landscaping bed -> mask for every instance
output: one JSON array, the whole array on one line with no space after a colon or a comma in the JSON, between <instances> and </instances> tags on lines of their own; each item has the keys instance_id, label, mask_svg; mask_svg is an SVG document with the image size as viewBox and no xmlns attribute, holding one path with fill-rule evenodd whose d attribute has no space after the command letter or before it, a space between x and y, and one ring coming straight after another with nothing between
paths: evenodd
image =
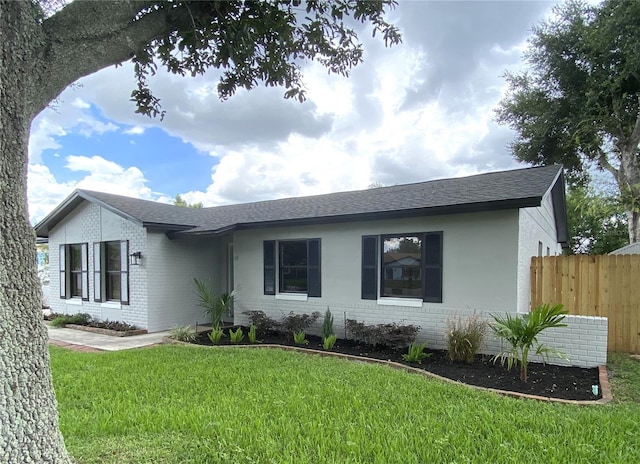
<instances>
[{"instance_id":1,"label":"landscaping bed","mask_svg":"<svg viewBox=\"0 0 640 464\"><path fill-rule=\"evenodd\" d=\"M83 313L72 315L68 315L55 313L43 314L44 321L48 321L51 326L56 327L61 327L113 336L122 337L146 334L148 331L126 323L119 321L99 320L92 318L89 314Z\"/></svg>"},{"instance_id":2,"label":"landscaping bed","mask_svg":"<svg viewBox=\"0 0 640 464\"><path fill-rule=\"evenodd\" d=\"M476 355L472 363L452 362L447 358L447 350L424 350L431 355L420 364L406 362L401 356L407 352L370 346L352 340L338 339L331 352L389 361L424 370L461 383L499 390L552 398L583 401L593 401L602 398L599 382L599 369L558 366L529 362L529 377L527 383L520 380L518 367L508 370L498 362L494 362L491 355ZM287 336L275 334L259 338L263 344L294 346L303 349L325 351L320 337L307 335L308 345L296 345L291 335ZM193 343L201 345L214 345L208 337L208 332L200 332ZM217 345L231 345L229 337L225 335ZM592 387L598 385L598 393L594 395ZM250 344L246 338L239 345ZM246 334L246 328L242 328Z\"/></svg>"}]
</instances>

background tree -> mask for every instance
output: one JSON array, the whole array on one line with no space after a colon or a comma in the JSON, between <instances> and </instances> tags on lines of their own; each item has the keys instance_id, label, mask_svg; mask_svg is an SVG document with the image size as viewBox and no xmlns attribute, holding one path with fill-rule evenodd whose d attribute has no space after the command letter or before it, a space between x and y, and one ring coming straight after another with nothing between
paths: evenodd
<instances>
[{"instance_id":1,"label":"background tree","mask_svg":"<svg viewBox=\"0 0 640 464\"><path fill-rule=\"evenodd\" d=\"M58 425L57 407L52 385L46 334L40 310L41 292L36 270L35 237L28 220L26 188L27 152L30 127L34 117L74 81L106 67L133 60L138 83L131 97L137 102L139 112L150 115L163 115L158 101L147 85L147 79L161 65L173 73L198 75L210 68L223 69L217 91L223 99L231 96L237 88L251 89L259 83L286 87L285 97L303 100L300 64L306 60L316 60L333 73L346 75L351 67L362 61L362 49L352 25L367 22L389 45L400 41L399 33L384 18L385 9L393 5L392 1L319 0L301 4L300 0L242 1L140 1L124 0L104 2L76 0L61 8L58 1L0 0L0 414L0 463L65 463L69 460Z\"/></svg>"},{"instance_id":2,"label":"background tree","mask_svg":"<svg viewBox=\"0 0 640 464\"><path fill-rule=\"evenodd\" d=\"M616 183L627 218L630 243L640 241L640 26L640 2L633 0L607 0L600 6L589 6L577 1L565 3L555 9L555 17L535 29L524 57L530 70L520 73L506 73L509 91L497 110L497 121L509 125L519 133L511 146L516 159L539 165L562 163L567 170L569 180L575 184L584 183L589 179L588 168L592 165L611 174Z\"/></svg>"},{"instance_id":3,"label":"background tree","mask_svg":"<svg viewBox=\"0 0 640 464\"><path fill-rule=\"evenodd\" d=\"M627 218L619 198L601 192L597 192L592 188L581 186L570 187L567 197L567 207L569 231L571 240L571 254L607 254L612 251L628 244L628 231Z\"/></svg>"},{"instance_id":4,"label":"background tree","mask_svg":"<svg viewBox=\"0 0 640 464\"><path fill-rule=\"evenodd\" d=\"M178 194L177 194L174 199L173 203L177 206L188 207L197 209L199 208L203 208L203 206L202 202L199 202L191 204L187 202Z\"/></svg>"}]
</instances>

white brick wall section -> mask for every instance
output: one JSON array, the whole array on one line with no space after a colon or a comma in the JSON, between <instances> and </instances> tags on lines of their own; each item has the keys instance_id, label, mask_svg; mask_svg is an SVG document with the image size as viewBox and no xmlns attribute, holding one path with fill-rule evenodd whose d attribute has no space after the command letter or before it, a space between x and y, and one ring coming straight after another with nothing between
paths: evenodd
<instances>
[{"instance_id":1,"label":"white brick wall section","mask_svg":"<svg viewBox=\"0 0 640 464\"><path fill-rule=\"evenodd\" d=\"M447 327L447 320L459 317L465 318L473 314L474 310L466 308L444 308L424 305L420 308L379 306L374 302L364 302L354 305L344 305L311 300L301 301L276 300L274 297L250 298L242 296L236 300L235 324L248 325L248 317L242 313L251 310L262 310L269 316L277 320L292 311L296 314L320 312L321 316L309 332L319 336L322 326L323 317L328 305L334 318L334 331L341 338L345 337L344 326L344 319L354 319L370 324L387 323L391 322L420 325L421 329L417 341L426 341L429 347L437 349L447 349L446 333ZM566 356L567 360L551 356L548 360L549 364L583 367L594 367L607 363L607 318L569 315L565 319L566 327L547 329L538 337L538 341L549 347L563 352ZM503 341L497 338L489 328L481 353L494 355L507 348ZM488 312L478 312L481 318L490 323L494 320ZM531 355L529 361L542 362L540 357Z\"/></svg>"}]
</instances>

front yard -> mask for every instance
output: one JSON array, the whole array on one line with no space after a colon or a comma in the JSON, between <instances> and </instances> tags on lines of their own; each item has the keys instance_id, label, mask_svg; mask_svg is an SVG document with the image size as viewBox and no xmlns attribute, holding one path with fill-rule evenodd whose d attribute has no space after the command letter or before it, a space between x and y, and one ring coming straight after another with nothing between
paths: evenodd
<instances>
[{"instance_id":1,"label":"front yard","mask_svg":"<svg viewBox=\"0 0 640 464\"><path fill-rule=\"evenodd\" d=\"M163 346L146 349L105 353L78 353L51 346L52 364L62 429L68 448L79 463L356 463L487 462L498 463L531 462L640 462L640 362L613 355L611 364L614 399L619 390L621 400L604 406L573 406L512 399L377 366L275 350L211 349L181 346Z\"/></svg>"}]
</instances>

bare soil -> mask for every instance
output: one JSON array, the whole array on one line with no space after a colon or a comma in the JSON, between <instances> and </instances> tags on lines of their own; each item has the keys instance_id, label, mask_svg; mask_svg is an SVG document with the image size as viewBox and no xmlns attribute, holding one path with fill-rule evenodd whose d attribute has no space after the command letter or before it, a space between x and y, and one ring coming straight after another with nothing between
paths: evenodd
<instances>
[{"instance_id":1,"label":"bare soil","mask_svg":"<svg viewBox=\"0 0 640 464\"><path fill-rule=\"evenodd\" d=\"M499 362L494 362L492 357L487 355L478 355L472 364L450 361L445 350L424 350L432 355L429 358L422 360L421 364L405 362L401 355L407 351L396 351L379 347L367 346L352 340L338 339L332 351L351 355L392 361L428 371L433 373L462 383L500 390L554 398L573 400L596 400L601 398L598 369L558 366L549 364L529 363L528 382L522 382L519 377L519 367L508 370ZM307 335L308 345L295 345L292 337L275 334L261 339L263 344L276 344L323 351L322 341L319 337ZM205 332L201 332L195 343L203 345L213 345ZM219 344L224 345L230 344L229 338L225 336ZM598 385L598 394L594 396L592 388ZM241 344L249 344L246 336Z\"/></svg>"}]
</instances>

